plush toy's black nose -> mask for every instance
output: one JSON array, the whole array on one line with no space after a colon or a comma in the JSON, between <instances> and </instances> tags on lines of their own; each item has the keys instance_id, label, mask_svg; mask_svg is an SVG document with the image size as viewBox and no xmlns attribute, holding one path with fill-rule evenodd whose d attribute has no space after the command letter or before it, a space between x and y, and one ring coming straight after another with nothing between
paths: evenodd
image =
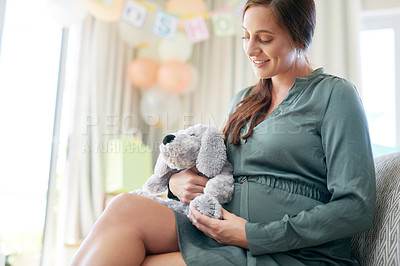
<instances>
[{"instance_id":1,"label":"plush toy's black nose","mask_svg":"<svg viewBox=\"0 0 400 266\"><path fill-rule=\"evenodd\" d=\"M163 144L165 145L171 142L175 137L175 135L169 134L171 135L166 135L163 140Z\"/></svg>"}]
</instances>

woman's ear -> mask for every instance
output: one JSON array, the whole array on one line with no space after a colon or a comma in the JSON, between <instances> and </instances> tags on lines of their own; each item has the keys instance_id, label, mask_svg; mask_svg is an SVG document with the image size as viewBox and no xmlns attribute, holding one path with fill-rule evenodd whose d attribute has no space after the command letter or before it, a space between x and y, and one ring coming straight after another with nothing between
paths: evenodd
<instances>
[{"instance_id":1,"label":"woman's ear","mask_svg":"<svg viewBox=\"0 0 400 266\"><path fill-rule=\"evenodd\" d=\"M203 134L201 137L201 144L200 149L196 163L197 168L200 172L209 177L213 177L221 173L223 167L227 159L226 153L226 149L224 141L224 137L222 133L214 126L210 126Z\"/></svg>"}]
</instances>

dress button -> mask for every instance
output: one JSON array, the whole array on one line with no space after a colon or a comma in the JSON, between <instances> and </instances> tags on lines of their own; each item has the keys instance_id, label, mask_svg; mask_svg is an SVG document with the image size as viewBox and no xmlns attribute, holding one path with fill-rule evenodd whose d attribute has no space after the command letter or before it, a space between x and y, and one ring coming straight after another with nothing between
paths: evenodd
<instances>
[{"instance_id":1,"label":"dress button","mask_svg":"<svg viewBox=\"0 0 400 266\"><path fill-rule=\"evenodd\" d=\"M245 144L247 141L247 139L242 139L241 137L240 142L241 144Z\"/></svg>"}]
</instances>

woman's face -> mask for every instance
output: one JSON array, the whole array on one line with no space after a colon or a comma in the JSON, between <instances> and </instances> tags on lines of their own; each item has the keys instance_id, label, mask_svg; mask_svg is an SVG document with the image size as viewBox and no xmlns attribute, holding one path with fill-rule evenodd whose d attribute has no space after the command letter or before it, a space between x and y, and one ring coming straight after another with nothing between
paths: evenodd
<instances>
[{"instance_id":1,"label":"woman's face","mask_svg":"<svg viewBox=\"0 0 400 266\"><path fill-rule=\"evenodd\" d=\"M261 79L270 78L281 75L293 70L293 67L296 60L296 50L292 40L288 34L278 26L277 26L273 20L268 7L257 5L248 8L244 15L243 22L243 28L244 32L243 43L244 50L252 63L252 65L256 75Z\"/></svg>"}]
</instances>

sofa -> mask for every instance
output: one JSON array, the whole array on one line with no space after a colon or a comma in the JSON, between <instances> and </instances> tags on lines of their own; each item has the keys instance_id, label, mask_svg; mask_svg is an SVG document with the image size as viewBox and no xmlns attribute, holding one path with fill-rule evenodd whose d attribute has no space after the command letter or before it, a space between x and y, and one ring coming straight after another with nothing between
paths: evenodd
<instances>
[{"instance_id":1,"label":"sofa","mask_svg":"<svg viewBox=\"0 0 400 266\"><path fill-rule=\"evenodd\" d=\"M376 208L373 226L370 230L359 234L352 238L352 256L359 261L361 266L372 265L380 266L393 265L400 265L400 152L396 152L381 156L375 158L377 189Z\"/></svg>"}]
</instances>

